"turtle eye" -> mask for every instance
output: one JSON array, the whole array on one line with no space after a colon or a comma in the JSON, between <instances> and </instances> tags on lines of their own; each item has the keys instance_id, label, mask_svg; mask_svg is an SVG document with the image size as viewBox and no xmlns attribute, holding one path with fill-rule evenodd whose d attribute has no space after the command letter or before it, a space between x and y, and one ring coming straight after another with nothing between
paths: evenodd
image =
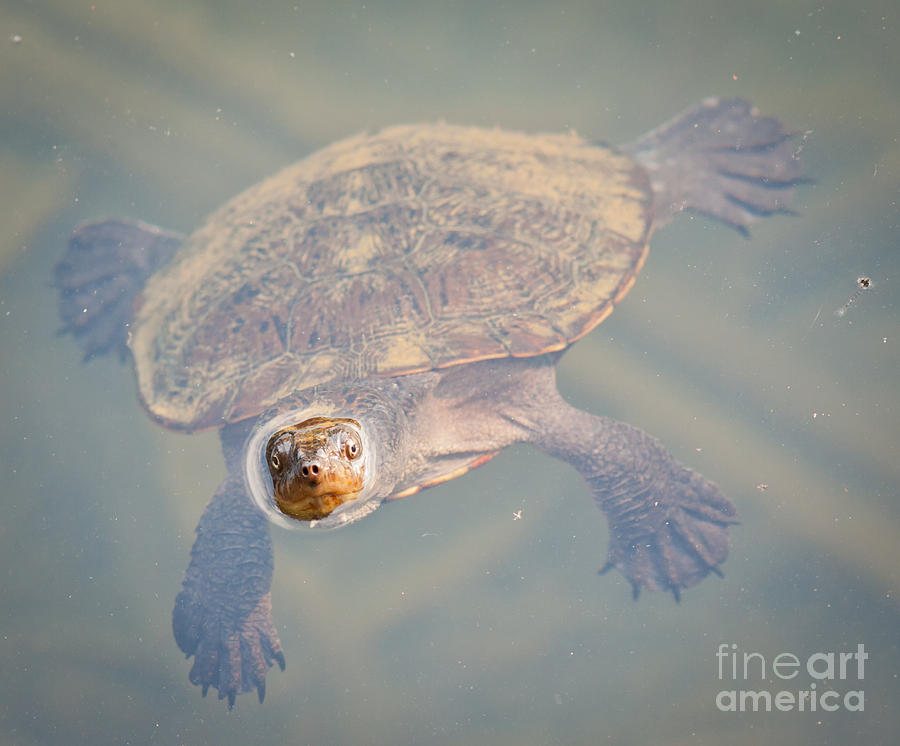
<instances>
[{"instance_id":1,"label":"turtle eye","mask_svg":"<svg viewBox=\"0 0 900 746\"><path fill-rule=\"evenodd\" d=\"M288 463L290 450L292 443L292 433L281 433L273 436L268 449L268 460L269 468L275 471L280 471Z\"/></svg>"},{"instance_id":2,"label":"turtle eye","mask_svg":"<svg viewBox=\"0 0 900 746\"><path fill-rule=\"evenodd\" d=\"M358 458L361 453L361 446L356 436L351 434L345 443L344 448L344 452L347 457L352 460Z\"/></svg>"}]
</instances>

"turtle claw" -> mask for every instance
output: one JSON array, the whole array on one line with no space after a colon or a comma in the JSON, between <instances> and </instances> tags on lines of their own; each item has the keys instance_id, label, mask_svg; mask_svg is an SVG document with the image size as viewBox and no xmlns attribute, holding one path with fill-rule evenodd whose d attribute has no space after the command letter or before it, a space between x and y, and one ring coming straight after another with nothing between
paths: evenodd
<instances>
[{"instance_id":1,"label":"turtle claw","mask_svg":"<svg viewBox=\"0 0 900 746\"><path fill-rule=\"evenodd\" d=\"M649 516L638 525L627 526L632 536L640 529L643 534L629 540L613 524L607 561L600 571L601 575L615 566L631 583L633 599L637 600L641 589L670 591L676 602L680 602L682 589L694 586L710 573L723 577L719 565L728 557L728 527L734 523L735 508L721 493L716 485L692 471L673 463L677 471L670 479L658 484L655 502L664 512Z\"/></svg>"},{"instance_id":2,"label":"turtle claw","mask_svg":"<svg viewBox=\"0 0 900 746\"><path fill-rule=\"evenodd\" d=\"M212 610L204 607L186 588L178 597L173 620L176 640L188 657L193 655L194 661L189 677L191 683L201 686L204 698L210 687L217 689L219 699L226 699L229 710L233 708L238 694L255 690L261 703L265 696L265 678L270 666L277 662L281 670L285 670L285 660L278 635L271 618L271 606L268 594L261 598L254 609L243 619L217 617Z\"/></svg>"},{"instance_id":3,"label":"turtle claw","mask_svg":"<svg viewBox=\"0 0 900 746\"><path fill-rule=\"evenodd\" d=\"M273 651L272 656L272 660L278 663L281 671L285 671L286 667L286 660L284 654L279 650L277 651Z\"/></svg>"}]
</instances>

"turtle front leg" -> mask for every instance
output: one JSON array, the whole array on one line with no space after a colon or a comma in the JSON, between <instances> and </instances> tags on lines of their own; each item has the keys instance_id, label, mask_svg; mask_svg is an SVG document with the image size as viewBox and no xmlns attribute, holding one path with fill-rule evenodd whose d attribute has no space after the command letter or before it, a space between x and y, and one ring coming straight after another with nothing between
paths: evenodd
<instances>
[{"instance_id":1,"label":"turtle front leg","mask_svg":"<svg viewBox=\"0 0 900 746\"><path fill-rule=\"evenodd\" d=\"M189 676L191 682L202 687L204 696L210 686L218 690L220 699L226 698L231 709L238 694L256 689L261 702L265 694L265 678L269 667L276 661L284 671L285 661L280 641L272 620L270 590L273 571L273 553L267 519L255 506L247 494L239 471L232 471L214 495L197 526L197 537L191 552L191 560L173 610L173 630L178 647L189 657L194 656L194 663ZM230 451L226 446L226 461Z\"/></svg>"},{"instance_id":2,"label":"turtle front leg","mask_svg":"<svg viewBox=\"0 0 900 746\"><path fill-rule=\"evenodd\" d=\"M595 416L571 407L556 394L555 403L533 427L530 440L542 450L569 463L583 475L599 507L609 519L610 537L607 561L600 573L616 568L630 581L635 599L642 588L671 591L677 601L681 591L698 583L710 572L721 575L719 567L728 554L728 525L735 523L736 510L715 484L675 460L656 439L637 428L608 418Z\"/></svg>"}]
</instances>

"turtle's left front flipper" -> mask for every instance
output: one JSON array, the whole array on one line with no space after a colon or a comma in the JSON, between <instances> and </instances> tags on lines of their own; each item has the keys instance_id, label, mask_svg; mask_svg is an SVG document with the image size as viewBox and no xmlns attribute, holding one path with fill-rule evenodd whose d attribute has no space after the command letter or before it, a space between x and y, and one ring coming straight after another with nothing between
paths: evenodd
<instances>
[{"instance_id":1,"label":"turtle's left front flipper","mask_svg":"<svg viewBox=\"0 0 900 746\"><path fill-rule=\"evenodd\" d=\"M607 561L601 572L617 567L631 583L635 599L642 588L671 591L678 601L681 589L695 585L711 572L721 575L719 567L728 554L728 525L735 523L735 508L714 483L676 461L655 438L632 426L572 408L561 399L543 419L541 429L531 440L541 449L568 462L582 474L610 525L610 540Z\"/></svg>"}]
</instances>

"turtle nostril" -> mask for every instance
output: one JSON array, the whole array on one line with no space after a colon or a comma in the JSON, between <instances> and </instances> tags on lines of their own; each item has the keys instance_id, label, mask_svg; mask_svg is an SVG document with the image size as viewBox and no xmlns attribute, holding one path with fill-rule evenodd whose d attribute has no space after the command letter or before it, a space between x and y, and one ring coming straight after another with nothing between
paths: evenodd
<instances>
[{"instance_id":1,"label":"turtle nostril","mask_svg":"<svg viewBox=\"0 0 900 746\"><path fill-rule=\"evenodd\" d=\"M310 464L305 464L301 467L300 471L301 475L305 478L316 477L319 475L320 469L318 464L314 463Z\"/></svg>"},{"instance_id":2,"label":"turtle nostril","mask_svg":"<svg viewBox=\"0 0 900 746\"><path fill-rule=\"evenodd\" d=\"M318 475L319 471L319 468L317 464L313 464L309 467L309 471L314 475Z\"/></svg>"}]
</instances>

